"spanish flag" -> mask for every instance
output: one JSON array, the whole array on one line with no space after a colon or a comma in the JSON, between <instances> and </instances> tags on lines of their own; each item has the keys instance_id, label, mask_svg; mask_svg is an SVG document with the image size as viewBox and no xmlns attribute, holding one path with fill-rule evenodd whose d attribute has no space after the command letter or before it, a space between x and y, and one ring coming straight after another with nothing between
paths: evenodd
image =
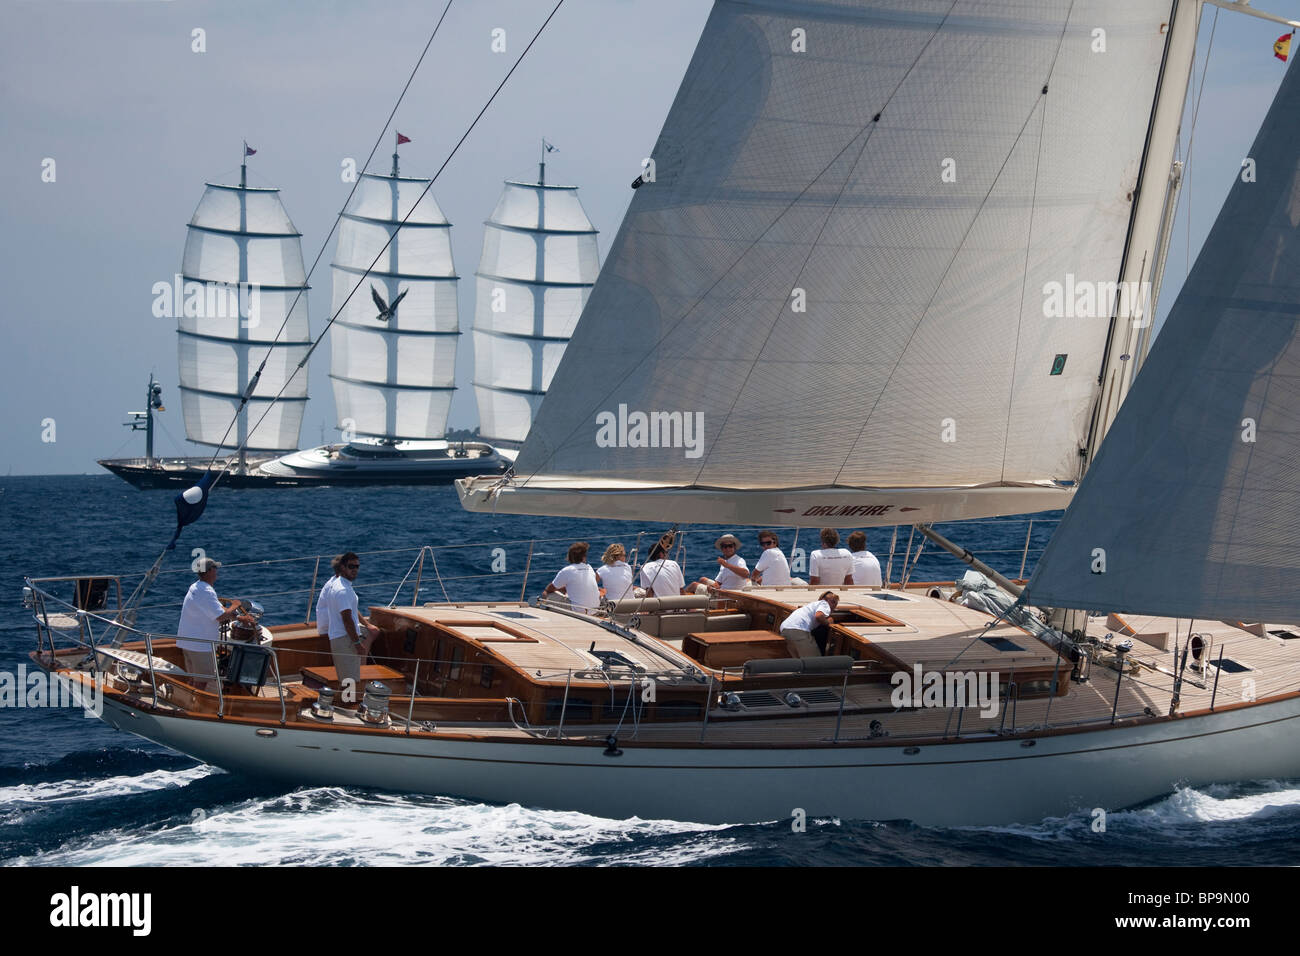
<instances>
[{"instance_id":1,"label":"spanish flag","mask_svg":"<svg viewBox=\"0 0 1300 956\"><path fill-rule=\"evenodd\" d=\"M1293 34L1287 34L1278 38L1273 47L1275 57L1284 62L1288 60Z\"/></svg>"}]
</instances>

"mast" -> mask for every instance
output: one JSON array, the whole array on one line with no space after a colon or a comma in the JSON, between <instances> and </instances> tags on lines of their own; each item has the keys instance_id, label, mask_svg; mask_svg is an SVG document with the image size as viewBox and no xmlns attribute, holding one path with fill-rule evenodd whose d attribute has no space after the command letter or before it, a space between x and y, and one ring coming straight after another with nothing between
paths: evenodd
<instances>
[{"instance_id":1,"label":"mast","mask_svg":"<svg viewBox=\"0 0 1300 956\"><path fill-rule=\"evenodd\" d=\"M1144 355L1169 242L1172 237L1172 220L1181 181L1181 165L1173 161L1195 54L1201 7L1199 0L1174 0L1170 13L1168 33L1149 129L1134 199L1134 207L1119 278L1121 294L1116 296L1115 311L1111 317L1103 363L1097 380L1099 393L1086 446L1081 451L1081 470L1086 472L1129 390Z\"/></svg>"},{"instance_id":2,"label":"mast","mask_svg":"<svg viewBox=\"0 0 1300 956\"><path fill-rule=\"evenodd\" d=\"M188 226L180 279L174 298L178 337L178 378L187 439L200 444L238 450L238 470L247 471L247 451L284 451L296 448L307 395L306 376L289 377L311 345L307 314L307 287L299 234L283 206L276 188L249 187L246 158L257 152L244 144L238 185L208 183ZM266 361L256 394L240 407L256 367Z\"/></svg>"},{"instance_id":3,"label":"mast","mask_svg":"<svg viewBox=\"0 0 1300 956\"><path fill-rule=\"evenodd\" d=\"M459 330L456 275L450 237L451 225L427 188L431 180L401 176L396 145L390 175L363 172L342 215L333 263L333 306L338 315L331 333L331 376L339 427L347 435L366 436L386 444L443 439L455 383L455 360ZM410 141L398 133L397 144Z\"/></svg>"},{"instance_id":4,"label":"mast","mask_svg":"<svg viewBox=\"0 0 1300 956\"><path fill-rule=\"evenodd\" d=\"M145 430L146 434L146 461L149 466L155 465L153 449L153 410L165 411L161 398L161 385L155 382L152 372L146 390L145 410L140 412L127 412L131 417L130 421L122 423L133 431Z\"/></svg>"},{"instance_id":5,"label":"mast","mask_svg":"<svg viewBox=\"0 0 1300 956\"><path fill-rule=\"evenodd\" d=\"M482 252L476 276L476 307L474 325L475 367L474 383L482 440L515 448L522 444L581 315L600 268L597 232L584 211L575 186L549 185L545 179L545 154L555 149L543 140L537 183L507 181L497 205L485 226Z\"/></svg>"},{"instance_id":6,"label":"mast","mask_svg":"<svg viewBox=\"0 0 1300 956\"><path fill-rule=\"evenodd\" d=\"M1294 466L1300 447L1295 410L1300 407L1300 207L1300 128L1294 121L1300 106L1300 73L1292 66L1286 73L1249 152L1261 174L1254 181L1234 174L1231 189L1151 350L1150 357L1035 570L1026 592L1035 605L1214 620L1282 622L1300 620L1300 549L1296 547L1300 473Z\"/></svg>"},{"instance_id":7,"label":"mast","mask_svg":"<svg viewBox=\"0 0 1300 956\"><path fill-rule=\"evenodd\" d=\"M153 410L156 399L154 391L155 387L154 377L151 372L146 396L146 460L148 465L154 465L153 440L154 434L153 427Z\"/></svg>"}]
</instances>

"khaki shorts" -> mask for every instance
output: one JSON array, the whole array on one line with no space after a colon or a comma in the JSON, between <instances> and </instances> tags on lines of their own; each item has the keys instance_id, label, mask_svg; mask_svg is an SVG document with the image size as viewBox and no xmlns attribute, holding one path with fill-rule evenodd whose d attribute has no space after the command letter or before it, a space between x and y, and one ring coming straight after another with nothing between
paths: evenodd
<instances>
[{"instance_id":1,"label":"khaki shorts","mask_svg":"<svg viewBox=\"0 0 1300 956\"><path fill-rule=\"evenodd\" d=\"M361 700L360 676L361 660L356 646L350 637L332 638L329 643L340 685L337 689L340 695L336 702L348 705L353 705ZM349 689L342 683L348 679L352 680L351 689L355 696L353 700L346 700L343 696Z\"/></svg>"},{"instance_id":2,"label":"khaki shorts","mask_svg":"<svg viewBox=\"0 0 1300 956\"><path fill-rule=\"evenodd\" d=\"M213 649L209 648L202 650L191 650L182 648L184 659L184 668L190 675L203 675L214 679L217 673ZM198 689L214 693L217 689L217 681L213 679L205 679L199 676L190 678Z\"/></svg>"},{"instance_id":3,"label":"khaki shorts","mask_svg":"<svg viewBox=\"0 0 1300 956\"><path fill-rule=\"evenodd\" d=\"M782 628L780 634L787 642L794 656L799 658L818 657L822 655L810 631L791 628Z\"/></svg>"}]
</instances>

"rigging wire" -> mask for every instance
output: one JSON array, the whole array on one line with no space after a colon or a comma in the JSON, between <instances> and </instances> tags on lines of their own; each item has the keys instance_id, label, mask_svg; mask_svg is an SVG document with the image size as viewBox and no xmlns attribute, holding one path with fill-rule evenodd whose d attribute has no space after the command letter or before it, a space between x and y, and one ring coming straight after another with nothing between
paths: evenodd
<instances>
[{"instance_id":1,"label":"rigging wire","mask_svg":"<svg viewBox=\"0 0 1300 956\"><path fill-rule=\"evenodd\" d=\"M207 466L209 470L225 445L226 440L252 395L261 375L290 319L296 306L308 284L341 220L344 211L361 182L362 176L357 176L347 197L335 218L327 235L321 245L303 282L288 309L282 323L244 393L241 397L240 405L222 437L221 444L217 446ZM448 0L427 41L373 146L362 168L363 175L368 168L385 136L395 115L442 24L454 0ZM236 451L241 451L266 415L265 411L253 429L248 430L244 441ZM301 362L285 382L285 388L303 364ZM272 408L284 390L283 386L267 410ZM214 488L222 475L218 475L217 479L212 483ZM366 278L363 274L359 283ZM309 349L308 356L312 353Z\"/></svg>"},{"instance_id":2,"label":"rigging wire","mask_svg":"<svg viewBox=\"0 0 1300 956\"><path fill-rule=\"evenodd\" d=\"M1187 153L1183 176L1183 193L1187 196L1185 224L1186 230L1185 279L1189 276L1192 262L1191 249L1191 234L1192 196L1190 179L1195 135L1204 86L1208 72L1209 63L1216 31L1219 9L1216 7L1206 51L1196 98L1193 108L1192 122L1188 140Z\"/></svg>"}]
</instances>

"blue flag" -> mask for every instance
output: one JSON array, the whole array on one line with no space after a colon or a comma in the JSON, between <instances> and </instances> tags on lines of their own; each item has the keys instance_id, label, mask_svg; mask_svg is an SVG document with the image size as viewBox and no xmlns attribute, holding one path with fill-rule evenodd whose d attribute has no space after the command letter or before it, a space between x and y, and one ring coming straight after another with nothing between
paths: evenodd
<instances>
[{"instance_id":1,"label":"blue flag","mask_svg":"<svg viewBox=\"0 0 1300 956\"><path fill-rule=\"evenodd\" d=\"M215 478L216 472L210 470L201 477L196 485L176 495L174 499L177 513L177 525L176 530L166 550L174 550L182 530L185 526L194 522L202 515L208 500L210 487Z\"/></svg>"}]
</instances>

